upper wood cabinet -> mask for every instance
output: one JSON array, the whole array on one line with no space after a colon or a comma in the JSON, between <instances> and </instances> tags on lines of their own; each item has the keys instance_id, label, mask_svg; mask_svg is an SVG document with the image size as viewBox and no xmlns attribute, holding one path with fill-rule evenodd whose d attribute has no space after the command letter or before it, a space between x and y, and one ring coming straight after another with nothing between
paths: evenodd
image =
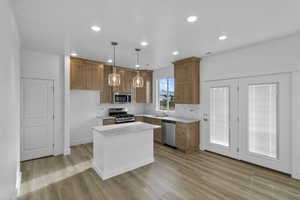
<instances>
[{"instance_id":1,"label":"upper wood cabinet","mask_svg":"<svg viewBox=\"0 0 300 200\"><path fill-rule=\"evenodd\" d=\"M147 104L152 103L152 85L153 75L153 71L149 70L140 70L140 75L143 77L144 81L144 86L141 88L136 88L135 93L135 101L138 103L145 103ZM136 75L135 73L134 77Z\"/></svg>"},{"instance_id":2,"label":"upper wood cabinet","mask_svg":"<svg viewBox=\"0 0 300 200\"><path fill-rule=\"evenodd\" d=\"M121 82L120 86L112 87L108 85L108 75L113 72L113 67L110 65L104 65L104 63L78 58L71 58L70 67L70 83L71 89L82 90L96 90L101 91L100 96L100 103L106 103L110 104L113 103L113 92L125 92L132 93L136 103L152 103L152 75L153 71L149 70L139 70L144 79L144 88L133 88L133 79L137 73L135 70L127 68L121 67L116 67L116 71L120 74L121 78Z\"/></svg>"},{"instance_id":3,"label":"upper wood cabinet","mask_svg":"<svg viewBox=\"0 0 300 200\"><path fill-rule=\"evenodd\" d=\"M192 57L176 61L172 64L174 64L175 87L175 104L198 104L200 103L199 98L199 88L200 80L199 76L200 58L195 57Z\"/></svg>"},{"instance_id":4,"label":"upper wood cabinet","mask_svg":"<svg viewBox=\"0 0 300 200\"><path fill-rule=\"evenodd\" d=\"M112 74L112 66L106 65L105 64L104 69L103 76L104 74L103 83L103 89L101 93L100 94L100 103L104 103L111 104L113 103L113 99L112 94L113 94L112 87L108 85L108 76L111 72Z\"/></svg>"},{"instance_id":5,"label":"upper wood cabinet","mask_svg":"<svg viewBox=\"0 0 300 200\"><path fill-rule=\"evenodd\" d=\"M103 77L104 67L103 63L94 61L87 60L79 58L71 58L70 63L70 68L71 66L70 73L71 77L70 78L70 83L71 89L82 90L97 90L101 91L103 88Z\"/></svg>"},{"instance_id":6,"label":"upper wood cabinet","mask_svg":"<svg viewBox=\"0 0 300 200\"><path fill-rule=\"evenodd\" d=\"M113 88L113 92L129 92L127 93L133 92L133 84L132 80L135 75L135 71L134 70L122 67L116 67L117 69L117 73L120 74L121 79L121 83L120 86L114 87Z\"/></svg>"}]
</instances>

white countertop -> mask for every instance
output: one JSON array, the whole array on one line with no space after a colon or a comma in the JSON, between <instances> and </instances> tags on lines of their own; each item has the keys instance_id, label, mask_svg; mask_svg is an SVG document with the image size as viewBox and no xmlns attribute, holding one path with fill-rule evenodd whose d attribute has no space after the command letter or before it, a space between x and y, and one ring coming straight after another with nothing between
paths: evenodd
<instances>
[{"instance_id":1,"label":"white countertop","mask_svg":"<svg viewBox=\"0 0 300 200\"><path fill-rule=\"evenodd\" d=\"M142 116L146 117L159 119L164 120L174 121L176 122L189 123L198 122L201 120L197 119L192 119L186 118L176 117L170 116L162 117L154 115L144 114L137 114L134 116Z\"/></svg>"},{"instance_id":2,"label":"white countertop","mask_svg":"<svg viewBox=\"0 0 300 200\"><path fill-rule=\"evenodd\" d=\"M146 114L135 114L135 116L142 116L152 118L164 120L175 121L175 122L190 123L197 122L201 121L199 119L195 119L185 118L169 116L163 117L158 116L154 115ZM102 119L115 119L114 117L106 116L96 116L97 118Z\"/></svg>"},{"instance_id":3,"label":"white countertop","mask_svg":"<svg viewBox=\"0 0 300 200\"><path fill-rule=\"evenodd\" d=\"M115 117L107 116L103 116L97 115L96 118L103 119L115 119Z\"/></svg>"},{"instance_id":4,"label":"white countertop","mask_svg":"<svg viewBox=\"0 0 300 200\"><path fill-rule=\"evenodd\" d=\"M100 133L106 136L112 136L122 134L136 133L139 132L153 129L158 128L160 128L160 126L150 124L142 122L133 122L131 123L116 124L103 126L98 126L91 128L96 131L97 131L96 135L98 133Z\"/></svg>"}]
</instances>

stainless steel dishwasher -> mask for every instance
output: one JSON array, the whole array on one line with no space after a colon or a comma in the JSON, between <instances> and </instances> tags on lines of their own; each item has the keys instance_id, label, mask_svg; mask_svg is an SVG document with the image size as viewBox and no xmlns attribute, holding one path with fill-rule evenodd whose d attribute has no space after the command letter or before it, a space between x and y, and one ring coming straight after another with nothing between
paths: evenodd
<instances>
[{"instance_id":1,"label":"stainless steel dishwasher","mask_svg":"<svg viewBox=\"0 0 300 200\"><path fill-rule=\"evenodd\" d=\"M162 127L164 139L163 143L173 147L176 147L176 141L175 143L176 133L176 129L175 131L176 126L176 122L167 120L162 120Z\"/></svg>"}]
</instances>

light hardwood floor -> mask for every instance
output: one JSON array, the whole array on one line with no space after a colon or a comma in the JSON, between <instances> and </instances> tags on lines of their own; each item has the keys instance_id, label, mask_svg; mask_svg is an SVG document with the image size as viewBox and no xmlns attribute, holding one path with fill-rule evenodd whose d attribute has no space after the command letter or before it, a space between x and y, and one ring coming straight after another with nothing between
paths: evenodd
<instances>
[{"instance_id":1,"label":"light hardwood floor","mask_svg":"<svg viewBox=\"0 0 300 200\"><path fill-rule=\"evenodd\" d=\"M22 180L21 193L18 199L43 200L107 200L143 200L154 199L177 200L181 199L186 200L217 200L221 199L236 200L262 200L266 199L283 200L287 199L292 200L300 199L300 181L295 180L284 174L207 152L199 152L188 155L167 147L155 144L155 163L149 165L113 178L103 181L99 178L91 167L92 149L92 144L72 146L72 154L68 156L60 156L44 158L21 163L22 173Z\"/></svg>"}]
</instances>

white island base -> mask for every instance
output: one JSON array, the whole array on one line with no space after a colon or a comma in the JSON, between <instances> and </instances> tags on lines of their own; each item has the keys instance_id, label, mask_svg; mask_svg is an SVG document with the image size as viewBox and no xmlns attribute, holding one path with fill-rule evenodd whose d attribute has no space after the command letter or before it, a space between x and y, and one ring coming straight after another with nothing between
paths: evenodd
<instances>
[{"instance_id":1,"label":"white island base","mask_svg":"<svg viewBox=\"0 0 300 200\"><path fill-rule=\"evenodd\" d=\"M93 127L93 167L97 174L104 180L143 166L154 162L153 129L160 127L158 126L149 124L141 122L135 122L131 123L103 126Z\"/></svg>"}]
</instances>

